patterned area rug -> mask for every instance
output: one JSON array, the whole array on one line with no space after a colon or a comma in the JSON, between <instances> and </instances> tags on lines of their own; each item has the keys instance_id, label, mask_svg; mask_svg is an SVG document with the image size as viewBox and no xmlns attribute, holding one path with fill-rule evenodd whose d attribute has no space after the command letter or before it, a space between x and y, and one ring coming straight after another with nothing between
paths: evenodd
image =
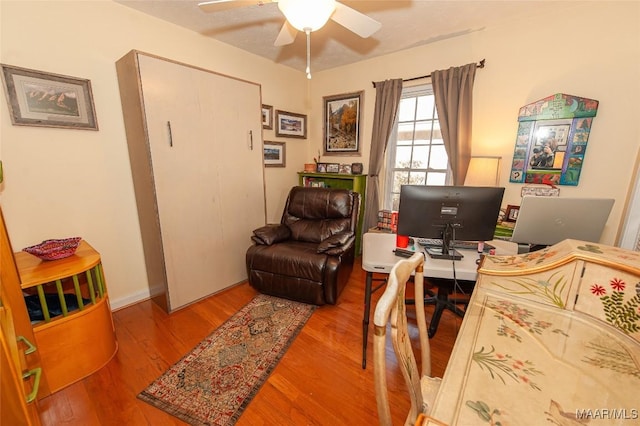
<instances>
[{"instance_id":1,"label":"patterned area rug","mask_svg":"<svg viewBox=\"0 0 640 426\"><path fill-rule=\"evenodd\" d=\"M258 295L138 395L140 399L192 425L233 425L261 387L316 308L315 306L264 295Z\"/></svg>"}]
</instances>

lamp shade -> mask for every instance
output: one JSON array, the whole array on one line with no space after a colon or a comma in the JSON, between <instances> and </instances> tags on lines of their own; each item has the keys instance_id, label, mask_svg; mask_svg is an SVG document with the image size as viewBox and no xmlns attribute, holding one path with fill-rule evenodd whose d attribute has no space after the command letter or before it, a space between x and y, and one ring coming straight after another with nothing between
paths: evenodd
<instances>
[{"instance_id":1,"label":"lamp shade","mask_svg":"<svg viewBox=\"0 0 640 426\"><path fill-rule=\"evenodd\" d=\"M473 156L471 157L464 184L466 186L490 186L494 187L498 185L499 179L499 170L501 157L485 156Z\"/></svg>"},{"instance_id":2,"label":"lamp shade","mask_svg":"<svg viewBox=\"0 0 640 426\"><path fill-rule=\"evenodd\" d=\"M315 31L324 26L335 10L336 4L335 0L278 0L278 6L290 24L297 29L301 31Z\"/></svg>"}]
</instances>

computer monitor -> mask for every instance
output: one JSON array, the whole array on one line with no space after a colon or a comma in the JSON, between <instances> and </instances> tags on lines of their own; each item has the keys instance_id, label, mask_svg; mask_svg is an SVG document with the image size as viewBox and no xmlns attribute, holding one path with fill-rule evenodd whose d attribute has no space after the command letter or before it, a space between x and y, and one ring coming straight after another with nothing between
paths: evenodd
<instances>
[{"instance_id":1,"label":"computer monitor","mask_svg":"<svg viewBox=\"0 0 640 426\"><path fill-rule=\"evenodd\" d=\"M433 258L450 259L459 259L463 257L451 247L452 240L470 241L488 241L493 239L505 188L497 187L404 185L401 188L398 215L398 234L418 238L439 239L443 240L442 248L428 249L427 253Z\"/></svg>"},{"instance_id":2,"label":"computer monitor","mask_svg":"<svg viewBox=\"0 0 640 426\"><path fill-rule=\"evenodd\" d=\"M591 242L599 242L610 213L614 204L614 198L577 198L524 196L521 202L517 220L510 240L513 242L541 246L553 245L565 239L573 239Z\"/></svg>"}]
</instances>

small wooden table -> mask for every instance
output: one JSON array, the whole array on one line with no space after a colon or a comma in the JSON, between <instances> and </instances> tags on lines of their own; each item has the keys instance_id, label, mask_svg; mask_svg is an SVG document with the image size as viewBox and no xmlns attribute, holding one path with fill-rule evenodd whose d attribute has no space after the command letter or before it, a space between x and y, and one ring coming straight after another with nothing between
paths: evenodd
<instances>
[{"instance_id":1,"label":"small wooden table","mask_svg":"<svg viewBox=\"0 0 640 426\"><path fill-rule=\"evenodd\" d=\"M117 352L117 344L100 254L83 239L74 255L63 259L48 261L43 261L27 252L14 253L23 291L30 292L36 291L43 309L44 321L33 324L34 333L41 359L44 375L52 393L59 390L93 373L105 365ZM57 293L63 312L60 316L51 316L44 296L48 293ZM64 296L73 294L78 303L78 309L74 310L68 308Z\"/></svg>"}]
</instances>

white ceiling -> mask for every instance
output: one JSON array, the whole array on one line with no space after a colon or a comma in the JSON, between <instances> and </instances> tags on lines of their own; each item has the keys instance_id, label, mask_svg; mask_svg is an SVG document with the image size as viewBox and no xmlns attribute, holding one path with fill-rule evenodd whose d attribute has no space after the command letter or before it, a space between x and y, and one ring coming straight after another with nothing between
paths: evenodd
<instances>
[{"instance_id":1,"label":"white ceiling","mask_svg":"<svg viewBox=\"0 0 640 426\"><path fill-rule=\"evenodd\" d=\"M366 59L477 31L517 18L534 14L560 13L570 4L576 5L577 1L516 0L483 1L381 0L344 0L343 3L381 22L383 27L370 38L363 39L333 21L329 21L323 28L311 34L311 57L312 71L320 71L360 61ZM248 6L212 13L204 13L198 6L199 0L113 0L116 2L236 47L304 72L306 64L306 42L304 33L298 33L294 44L277 47L273 45L285 19L275 3Z\"/></svg>"}]
</instances>

